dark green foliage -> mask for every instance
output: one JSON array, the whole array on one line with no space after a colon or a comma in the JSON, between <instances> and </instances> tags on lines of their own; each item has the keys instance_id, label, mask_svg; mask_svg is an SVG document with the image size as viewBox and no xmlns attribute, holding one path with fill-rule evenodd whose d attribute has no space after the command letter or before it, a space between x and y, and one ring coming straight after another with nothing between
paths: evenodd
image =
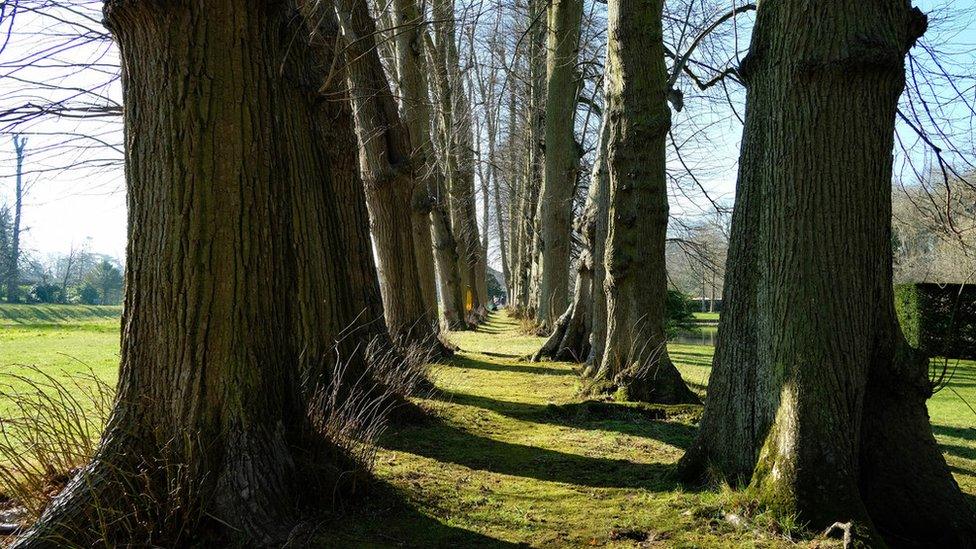
<instances>
[{"instance_id":1,"label":"dark green foliage","mask_svg":"<svg viewBox=\"0 0 976 549\"><path fill-rule=\"evenodd\" d=\"M505 290L499 282L499 280L496 276L495 272L489 270L486 277L488 298L491 300L497 298L501 299L505 298L506 294Z\"/></svg>"},{"instance_id":2,"label":"dark green foliage","mask_svg":"<svg viewBox=\"0 0 976 549\"><path fill-rule=\"evenodd\" d=\"M79 303L87 305L94 305L99 303L99 292L94 286L89 283L87 283L77 288L77 299Z\"/></svg>"},{"instance_id":3,"label":"dark green foliage","mask_svg":"<svg viewBox=\"0 0 976 549\"><path fill-rule=\"evenodd\" d=\"M668 338L672 338L680 332L695 332L697 328L694 318L694 313L699 309L693 300L681 292L674 290L668 290L666 305L666 331Z\"/></svg>"},{"instance_id":4,"label":"dark green foliage","mask_svg":"<svg viewBox=\"0 0 976 549\"><path fill-rule=\"evenodd\" d=\"M85 277L84 285L93 287L98 291L97 304L106 305L111 305L118 304L121 300L122 291L124 283L123 275L120 269L107 260L101 260ZM82 302L88 304L87 300Z\"/></svg>"},{"instance_id":5,"label":"dark green foliage","mask_svg":"<svg viewBox=\"0 0 976 549\"><path fill-rule=\"evenodd\" d=\"M64 301L60 286L48 283L38 283L31 288L30 293L30 298L33 302L49 304L52 303L60 303Z\"/></svg>"},{"instance_id":6,"label":"dark green foliage","mask_svg":"<svg viewBox=\"0 0 976 549\"><path fill-rule=\"evenodd\" d=\"M976 359L976 285L918 283L895 286L895 305L902 331L911 345L920 349L928 355L951 358Z\"/></svg>"}]
</instances>

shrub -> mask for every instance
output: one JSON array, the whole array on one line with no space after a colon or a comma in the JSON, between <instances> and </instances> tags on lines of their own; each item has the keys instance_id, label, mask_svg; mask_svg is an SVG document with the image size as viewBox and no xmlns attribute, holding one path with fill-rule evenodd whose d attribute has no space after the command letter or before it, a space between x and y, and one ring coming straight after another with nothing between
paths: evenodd
<instances>
[{"instance_id":1,"label":"shrub","mask_svg":"<svg viewBox=\"0 0 976 549\"><path fill-rule=\"evenodd\" d=\"M59 303L63 301L63 298L60 286L44 283L38 283L31 288L29 296L31 301L44 304Z\"/></svg>"},{"instance_id":2,"label":"shrub","mask_svg":"<svg viewBox=\"0 0 976 549\"><path fill-rule=\"evenodd\" d=\"M686 295L678 291L669 289L666 304L666 330L668 338L672 338L680 332L692 332L698 329L694 321L694 313L698 310L698 306Z\"/></svg>"},{"instance_id":3,"label":"shrub","mask_svg":"<svg viewBox=\"0 0 976 549\"><path fill-rule=\"evenodd\" d=\"M87 283L76 288L77 297L77 301L82 304L89 305L94 305L99 303L99 292L92 284Z\"/></svg>"},{"instance_id":4,"label":"shrub","mask_svg":"<svg viewBox=\"0 0 976 549\"><path fill-rule=\"evenodd\" d=\"M976 359L976 285L918 283L895 286L895 305L902 330L910 344L930 356L964 359Z\"/></svg>"}]
</instances>

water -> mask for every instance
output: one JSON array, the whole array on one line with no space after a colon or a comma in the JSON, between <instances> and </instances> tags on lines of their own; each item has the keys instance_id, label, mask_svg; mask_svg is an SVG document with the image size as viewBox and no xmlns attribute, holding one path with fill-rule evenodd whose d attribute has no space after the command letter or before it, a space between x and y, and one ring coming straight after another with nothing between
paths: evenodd
<instances>
[{"instance_id":1,"label":"water","mask_svg":"<svg viewBox=\"0 0 976 549\"><path fill-rule=\"evenodd\" d=\"M717 333L717 326L702 326L695 332L681 332L670 340L675 343L692 345L715 346L715 340Z\"/></svg>"}]
</instances>

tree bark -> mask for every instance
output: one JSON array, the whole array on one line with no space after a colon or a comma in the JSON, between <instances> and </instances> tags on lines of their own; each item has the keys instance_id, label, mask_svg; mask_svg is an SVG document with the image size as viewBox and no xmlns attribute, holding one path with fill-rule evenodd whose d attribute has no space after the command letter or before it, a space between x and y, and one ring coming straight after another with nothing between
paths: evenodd
<instances>
[{"instance_id":1,"label":"tree bark","mask_svg":"<svg viewBox=\"0 0 976 549\"><path fill-rule=\"evenodd\" d=\"M904 56L927 26L925 16L907 2L845 1L814 5L798 1L760 4L750 52L740 71L747 85L748 108L737 210L733 238L720 343L699 439L681 463L684 475L699 474L709 463L733 482L751 477L750 488L761 502L780 513L795 514L815 528L853 520L872 544L877 533L891 544L966 547L976 546L976 517L959 490L931 434L925 403L931 392L927 359L908 346L898 327L893 304L890 219L893 135L897 103L904 86ZM752 311L757 334L746 349L734 349L728 337L743 326L742 312ZM734 277L746 268L731 261L752 263L754 273L745 283ZM742 254L747 237L755 255Z\"/></svg>"},{"instance_id":2,"label":"tree bark","mask_svg":"<svg viewBox=\"0 0 976 549\"><path fill-rule=\"evenodd\" d=\"M329 143L319 131L318 88L324 78L321 61L303 43L284 39L309 35L292 3L269 4L236 0L162 5L156 2L112 0L105 5L105 18L120 47L123 70L129 222L127 277L118 397L94 460L76 476L35 525L15 544L20 547L141 543L173 545L204 540L251 545L281 544L305 508L327 500L347 473L348 461L313 426L300 377L311 370L336 372L348 358L335 351L335 341L355 319L349 271L359 266L346 263L343 233L329 176ZM172 539L175 531L193 537Z\"/></svg>"},{"instance_id":3,"label":"tree bark","mask_svg":"<svg viewBox=\"0 0 976 549\"><path fill-rule=\"evenodd\" d=\"M608 10L607 96L608 124L607 166L609 187L609 232L605 250L607 310L607 339L602 364L591 382L592 391L624 390L628 399L664 403L698 402L697 396L688 389L668 355L665 329L667 286L665 247L668 218L668 203L666 177L666 140L670 124L670 109L667 103L667 75L664 63L662 20L663 0L652 0L638 4L611 0Z\"/></svg>"},{"instance_id":4,"label":"tree bark","mask_svg":"<svg viewBox=\"0 0 976 549\"><path fill-rule=\"evenodd\" d=\"M458 267L462 302L466 321L475 325L479 320L482 305L479 301L478 282L478 266L482 263L474 203L474 170L471 149L471 133L470 114L458 74L458 55L455 41L454 10L453 4L444 0L438 0L432 4L436 42L431 51L435 66L433 71L439 104L439 123L442 155L444 160L448 198L447 203L458 251Z\"/></svg>"},{"instance_id":5,"label":"tree bark","mask_svg":"<svg viewBox=\"0 0 976 549\"><path fill-rule=\"evenodd\" d=\"M544 332L554 327L557 316L570 304L568 299L571 241L570 237L573 197L578 171L579 154L574 132L577 83L576 78L582 11L582 0L552 0L549 6L546 68L545 171L540 192L538 210L541 263L539 278L538 308L535 319Z\"/></svg>"},{"instance_id":6,"label":"tree bark","mask_svg":"<svg viewBox=\"0 0 976 549\"><path fill-rule=\"evenodd\" d=\"M416 232L414 221L418 221L415 208L403 206L415 203L417 185L425 188L417 178L417 169L413 162L410 136L400 117L377 51L375 37L376 27L364 0L338 0L336 7L345 40L344 50L360 146L360 161L380 275L380 284L387 324L394 341L403 349L414 346L437 355L448 352L438 339L438 325L436 319L436 300L431 303L423 288L421 268L433 270L433 264L420 264L417 259ZM429 230L426 242L423 246L429 247Z\"/></svg>"},{"instance_id":7,"label":"tree bark","mask_svg":"<svg viewBox=\"0 0 976 549\"><path fill-rule=\"evenodd\" d=\"M424 36L424 18L415 0L396 0L393 7L396 13L398 61L404 116L414 147L414 164L419 170L419 177L425 183L417 187L424 189L433 241L434 261L437 271L445 327L450 330L463 329L463 305L460 301L460 295L457 250L449 219L441 203L444 194L442 174L436 160L431 134L430 99ZM420 223L414 222L415 231Z\"/></svg>"},{"instance_id":8,"label":"tree bark","mask_svg":"<svg viewBox=\"0 0 976 549\"><path fill-rule=\"evenodd\" d=\"M536 362L544 357L556 360L585 362L584 377L591 377L599 366L599 360L593 366L596 353L602 357L602 350L606 335L606 310L603 283L603 251L606 234L609 195L606 183L605 150L608 126L602 123L587 198L582 215L578 222L578 229L582 238L582 246L576 276L574 298L569 308L557 321L553 332L533 358ZM601 325L599 335L594 334L593 328L596 323ZM595 279L598 266L601 274L599 284ZM596 302L599 298L600 303L598 312Z\"/></svg>"},{"instance_id":9,"label":"tree bark","mask_svg":"<svg viewBox=\"0 0 976 549\"><path fill-rule=\"evenodd\" d=\"M8 302L15 303L20 301L20 261L21 249L20 244L22 232L22 211L24 195L23 176L23 165L26 143L26 138L15 134L13 138L16 157L15 191L14 202L14 213L11 231L10 248L10 256L8 260L8 266L6 296Z\"/></svg>"}]
</instances>

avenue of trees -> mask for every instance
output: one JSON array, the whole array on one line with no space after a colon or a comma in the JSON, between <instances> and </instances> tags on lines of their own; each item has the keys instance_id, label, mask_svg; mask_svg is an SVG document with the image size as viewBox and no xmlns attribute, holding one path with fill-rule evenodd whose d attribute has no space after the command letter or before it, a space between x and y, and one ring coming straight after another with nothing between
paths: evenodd
<instances>
[{"instance_id":1,"label":"avenue of trees","mask_svg":"<svg viewBox=\"0 0 976 549\"><path fill-rule=\"evenodd\" d=\"M582 396L671 404L701 404L668 355L669 289L722 305L717 346L698 436L677 467L682 481L696 485L715 475L770 508L822 530L840 522L866 544L932 543L944 547L976 547L976 518L935 443L925 405L933 390L928 358L906 343L895 316L893 283L898 279L971 283L976 269L972 172L954 118L967 107L934 106L920 80L935 85L953 72L924 41L934 21L907 0L769 0L762 2L518 0L496 5L355 0L105 0L103 33L90 13L66 17L88 40L117 45L122 107L85 96L84 113L68 99L13 108L0 116L6 130L22 129L45 115L122 119L128 218L121 363L117 398L97 453L14 546L150 541L161 545L193 541L269 546L285 543L301 521L356 490L358 464L329 422L340 413L350 422L406 403L412 389L426 385L421 364L452 355L444 332L475 328L490 312L489 266L501 267L509 313L546 340L533 358L578 361ZM108 260L81 267L81 253L51 261L46 279L66 302L79 285L91 284L103 299L124 285ZM741 119L734 207L704 189L709 142ZM17 301L27 270L19 248L20 199L0 213L7 300ZM73 13L69 3L25 2L8 7L32 12ZM706 204L695 218L676 215L674 205L693 195Z\"/></svg>"}]
</instances>

